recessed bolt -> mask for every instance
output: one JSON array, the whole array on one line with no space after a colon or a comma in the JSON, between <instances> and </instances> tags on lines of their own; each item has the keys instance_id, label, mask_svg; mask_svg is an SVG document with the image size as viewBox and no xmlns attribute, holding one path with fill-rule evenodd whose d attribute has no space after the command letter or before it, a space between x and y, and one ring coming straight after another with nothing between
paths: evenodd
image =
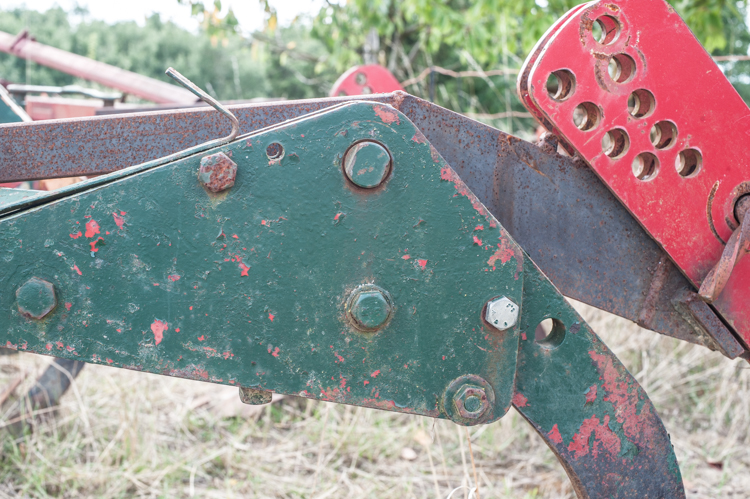
<instances>
[{"instance_id":1,"label":"recessed bolt","mask_svg":"<svg viewBox=\"0 0 750 499\"><path fill-rule=\"evenodd\" d=\"M54 309L57 304L55 290L52 283L36 277L32 277L17 289L16 294L18 309L19 313L27 318L36 319L41 319L47 315Z\"/></svg>"},{"instance_id":2,"label":"recessed bolt","mask_svg":"<svg viewBox=\"0 0 750 499\"><path fill-rule=\"evenodd\" d=\"M386 291L379 287L371 284L367 284L359 287L353 291L349 298L347 305L347 313L353 325L358 329L365 331L375 331L379 329L387 323L392 313L392 306L390 296Z\"/></svg>"},{"instance_id":3,"label":"recessed bolt","mask_svg":"<svg viewBox=\"0 0 750 499\"><path fill-rule=\"evenodd\" d=\"M250 405L262 405L270 403L272 400L272 392L253 388L240 387L239 391L241 402Z\"/></svg>"},{"instance_id":4,"label":"recessed bolt","mask_svg":"<svg viewBox=\"0 0 750 499\"><path fill-rule=\"evenodd\" d=\"M507 297L503 296L487 303L485 318L487 322L500 331L504 331L513 328L516 324L518 320L519 308L514 302Z\"/></svg>"},{"instance_id":5,"label":"recessed bolt","mask_svg":"<svg viewBox=\"0 0 750 499\"><path fill-rule=\"evenodd\" d=\"M390 155L386 149L380 144L374 141L363 141L355 144L347 150L344 159L344 170L348 179L358 186L367 189L379 186L386 178L390 170L391 160Z\"/></svg>"},{"instance_id":6,"label":"recessed bolt","mask_svg":"<svg viewBox=\"0 0 750 499\"><path fill-rule=\"evenodd\" d=\"M224 152L211 155L201 158L198 178L202 185L208 190L214 193L217 193L232 187L234 185L237 171L237 166Z\"/></svg>"}]
</instances>

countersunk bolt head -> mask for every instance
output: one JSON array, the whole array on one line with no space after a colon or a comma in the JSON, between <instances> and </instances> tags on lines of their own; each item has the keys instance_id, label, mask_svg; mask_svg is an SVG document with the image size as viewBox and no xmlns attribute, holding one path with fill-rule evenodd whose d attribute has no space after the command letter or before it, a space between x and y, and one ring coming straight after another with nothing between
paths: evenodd
<instances>
[{"instance_id":1,"label":"countersunk bolt head","mask_svg":"<svg viewBox=\"0 0 750 499\"><path fill-rule=\"evenodd\" d=\"M36 277L32 277L17 289L16 294L18 309L19 313L27 318L36 319L41 319L47 315L55 308L57 304L55 290L52 283Z\"/></svg>"},{"instance_id":2,"label":"countersunk bolt head","mask_svg":"<svg viewBox=\"0 0 750 499\"><path fill-rule=\"evenodd\" d=\"M347 312L354 326L358 329L365 331L374 331L379 329L386 324L392 313L392 306L389 294L381 288L372 284L368 284L359 287L353 291L349 298L347 308Z\"/></svg>"},{"instance_id":3,"label":"countersunk bolt head","mask_svg":"<svg viewBox=\"0 0 750 499\"><path fill-rule=\"evenodd\" d=\"M250 405L261 405L270 403L272 400L272 392L260 389L240 387L239 391L241 402Z\"/></svg>"},{"instance_id":4,"label":"countersunk bolt head","mask_svg":"<svg viewBox=\"0 0 750 499\"><path fill-rule=\"evenodd\" d=\"M390 155L384 147L377 142L368 140L359 142L350 147L345 154L344 161L344 170L347 178L357 186L367 189L374 188L380 185L385 179L390 171L391 159Z\"/></svg>"},{"instance_id":5,"label":"countersunk bolt head","mask_svg":"<svg viewBox=\"0 0 750 499\"><path fill-rule=\"evenodd\" d=\"M454 397L453 402L458 413L463 418L469 420L480 418L489 408L489 403L487 395L483 387L468 385L461 387Z\"/></svg>"},{"instance_id":6,"label":"countersunk bolt head","mask_svg":"<svg viewBox=\"0 0 750 499\"><path fill-rule=\"evenodd\" d=\"M206 156L201 159L198 177L202 185L208 190L214 193L217 193L232 187L234 185L237 171L237 165L225 154L220 152L216 154Z\"/></svg>"},{"instance_id":7,"label":"countersunk bolt head","mask_svg":"<svg viewBox=\"0 0 750 499\"><path fill-rule=\"evenodd\" d=\"M506 297L502 296L487 303L485 318L487 322L500 331L504 331L513 328L516 324L518 320L519 308L513 301Z\"/></svg>"}]
</instances>

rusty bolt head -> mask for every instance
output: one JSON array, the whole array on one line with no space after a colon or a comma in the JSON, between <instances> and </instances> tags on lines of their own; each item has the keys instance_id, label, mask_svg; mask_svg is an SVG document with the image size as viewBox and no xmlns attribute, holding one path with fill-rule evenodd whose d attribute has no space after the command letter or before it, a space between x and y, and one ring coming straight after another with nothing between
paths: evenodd
<instances>
[{"instance_id":1,"label":"rusty bolt head","mask_svg":"<svg viewBox=\"0 0 750 499\"><path fill-rule=\"evenodd\" d=\"M483 387L469 385L465 385L458 391L454 397L453 402L458 413L461 417L467 420L479 419L489 408L489 403L487 395Z\"/></svg>"},{"instance_id":2,"label":"rusty bolt head","mask_svg":"<svg viewBox=\"0 0 750 499\"><path fill-rule=\"evenodd\" d=\"M16 294L18 309L19 313L27 318L36 319L41 319L50 313L55 307L57 303L54 286L50 282L34 277L32 277L17 289Z\"/></svg>"},{"instance_id":3,"label":"rusty bolt head","mask_svg":"<svg viewBox=\"0 0 750 499\"><path fill-rule=\"evenodd\" d=\"M272 400L272 392L253 388L240 387L239 391L241 402L250 405L261 405L270 403Z\"/></svg>"},{"instance_id":4,"label":"rusty bolt head","mask_svg":"<svg viewBox=\"0 0 750 499\"><path fill-rule=\"evenodd\" d=\"M201 159L198 177L202 185L208 190L212 192L217 193L232 187L234 185L237 171L237 166L225 153L218 153L212 155L206 156Z\"/></svg>"},{"instance_id":5,"label":"rusty bolt head","mask_svg":"<svg viewBox=\"0 0 750 499\"><path fill-rule=\"evenodd\" d=\"M516 324L518 320L519 308L514 302L504 296L488 302L486 309L485 320L494 327L500 331L504 331L513 328Z\"/></svg>"}]
</instances>

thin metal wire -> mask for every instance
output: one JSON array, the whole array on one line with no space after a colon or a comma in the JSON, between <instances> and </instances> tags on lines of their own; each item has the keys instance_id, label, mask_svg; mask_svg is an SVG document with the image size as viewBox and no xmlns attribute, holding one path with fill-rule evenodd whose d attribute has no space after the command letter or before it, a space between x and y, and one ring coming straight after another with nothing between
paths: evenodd
<instances>
[{"instance_id":1,"label":"thin metal wire","mask_svg":"<svg viewBox=\"0 0 750 499\"><path fill-rule=\"evenodd\" d=\"M169 67L166 71L166 74L214 108L229 119L231 120L232 126L232 131L228 136L208 142L202 145L212 144L211 146L224 144L233 141L239 133L239 121L227 108L173 68Z\"/></svg>"}]
</instances>

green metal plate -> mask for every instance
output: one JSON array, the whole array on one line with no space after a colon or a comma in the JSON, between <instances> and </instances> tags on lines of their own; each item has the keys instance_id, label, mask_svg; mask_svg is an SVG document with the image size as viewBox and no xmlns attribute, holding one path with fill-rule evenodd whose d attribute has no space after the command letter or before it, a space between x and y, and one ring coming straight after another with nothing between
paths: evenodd
<instances>
[{"instance_id":1,"label":"green metal plate","mask_svg":"<svg viewBox=\"0 0 750 499\"><path fill-rule=\"evenodd\" d=\"M9 347L112 366L437 417L447 417L443 396L453 380L482 379L492 391L490 411L466 425L500 418L511 405L520 335L518 325L501 333L483 322L484 305L491 299L505 295L522 308L524 254L405 116L387 106L359 101L239 139L228 145L142 172L114 174L103 186L100 178L86 190L0 220L0 246L2 253L0 300L0 341ZM348 180L343 165L347 149L365 139L383 144L393 160L383 185L365 190ZM363 284L375 284L387 292L394 308L382 328L366 332L352 326L346 308L351 292ZM41 320L20 315L15 291L33 276L54 284L57 306ZM215 195L203 188L197 176L201 158L222 151L238 166L234 186ZM284 147L280 159L269 159L265 150L273 143Z\"/></svg>"}]
</instances>

